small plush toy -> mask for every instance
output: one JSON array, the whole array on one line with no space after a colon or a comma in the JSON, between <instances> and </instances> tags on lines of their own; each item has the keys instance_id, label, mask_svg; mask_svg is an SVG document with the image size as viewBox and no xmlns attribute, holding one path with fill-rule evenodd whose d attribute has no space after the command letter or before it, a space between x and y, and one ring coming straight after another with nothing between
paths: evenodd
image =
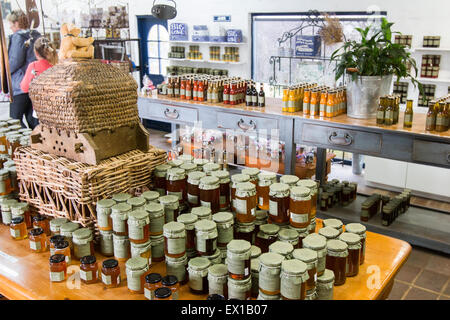
<instances>
[{"instance_id":1,"label":"small plush toy","mask_svg":"<svg viewBox=\"0 0 450 320\"><path fill-rule=\"evenodd\" d=\"M94 40L92 37L86 38L78 37L81 31L80 29L73 24L64 23L61 28L61 35L62 39L59 54L59 60L63 60L69 58L88 58L92 59L94 56L94 48L92 44Z\"/></svg>"}]
</instances>

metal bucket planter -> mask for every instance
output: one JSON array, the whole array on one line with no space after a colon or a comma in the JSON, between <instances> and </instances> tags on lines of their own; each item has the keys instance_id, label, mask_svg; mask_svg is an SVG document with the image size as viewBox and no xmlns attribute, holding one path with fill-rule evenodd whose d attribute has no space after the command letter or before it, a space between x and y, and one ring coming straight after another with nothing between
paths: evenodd
<instances>
[{"instance_id":1,"label":"metal bucket planter","mask_svg":"<svg viewBox=\"0 0 450 320\"><path fill-rule=\"evenodd\" d=\"M378 105L379 99L381 96L389 94L393 78L393 75L381 76L360 76L354 81L352 80L351 75L347 75L347 115L350 117L364 119L376 118L376 112Z\"/></svg>"}]
</instances>

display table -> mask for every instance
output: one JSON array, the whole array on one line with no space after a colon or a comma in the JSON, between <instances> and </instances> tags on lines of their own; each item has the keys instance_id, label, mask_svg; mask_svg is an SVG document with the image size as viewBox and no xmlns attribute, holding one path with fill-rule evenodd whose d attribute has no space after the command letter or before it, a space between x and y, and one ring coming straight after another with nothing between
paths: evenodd
<instances>
[{"instance_id":1,"label":"display table","mask_svg":"<svg viewBox=\"0 0 450 320\"><path fill-rule=\"evenodd\" d=\"M11 239L8 226L0 225L0 293L9 299L27 299L74 300L78 299L93 300L145 300L144 294L129 294L125 280L116 288L105 288L101 282L94 284L86 285L77 281L79 268L79 262L75 260L73 265L69 267L68 276L69 281L58 283L52 283L49 279L49 252L43 253L34 253L29 250L29 240L15 241ZM358 277L348 278L344 285L335 287L334 296L335 300L362 300L385 299L389 294L397 273L410 254L411 246L406 242L367 231L365 264L361 265ZM190 293L188 285L181 286L180 300L194 300L205 299L207 295L194 295ZM151 271L165 275L165 262L153 264ZM126 278L124 263L120 263L122 281ZM97 261L100 262L106 258L97 254ZM318 219L317 228L321 228L321 221Z\"/></svg>"}]
</instances>

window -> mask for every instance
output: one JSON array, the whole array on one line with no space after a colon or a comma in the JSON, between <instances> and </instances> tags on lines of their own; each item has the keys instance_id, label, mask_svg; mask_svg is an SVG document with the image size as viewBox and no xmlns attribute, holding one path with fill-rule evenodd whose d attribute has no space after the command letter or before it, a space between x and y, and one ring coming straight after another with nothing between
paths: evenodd
<instances>
[{"instance_id":1,"label":"window","mask_svg":"<svg viewBox=\"0 0 450 320\"><path fill-rule=\"evenodd\" d=\"M149 74L155 74L166 75L166 68L168 65L168 61L167 59L169 47L169 35L167 29L161 25L157 24L152 26L148 35L147 43L148 55L148 60Z\"/></svg>"}]
</instances>

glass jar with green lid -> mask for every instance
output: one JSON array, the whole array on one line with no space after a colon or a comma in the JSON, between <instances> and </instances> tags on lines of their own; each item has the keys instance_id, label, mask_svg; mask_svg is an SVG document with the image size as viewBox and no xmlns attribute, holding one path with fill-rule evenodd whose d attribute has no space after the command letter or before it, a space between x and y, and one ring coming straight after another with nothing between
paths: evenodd
<instances>
[{"instance_id":1,"label":"glass jar with green lid","mask_svg":"<svg viewBox=\"0 0 450 320\"><path fill-rule=\"evenodd\" d=\"M256 168L246 168L241 170L241 174L248 175L249 177L249 182L253 183L256 186L258 183L258 174L260 173L260 169Z\"/></svg>"},{"instance_id":2,"label":"glass jar with green lid","mask_svg":"<svg viewBox=\"0 0 450 320\"><path fill-rule=\"evenodd\" d=\"M172 258L168 256L165 257L166 270L166 274L176 276L181 285L187 284L188 278L187 276L188 258L186 254L178 258Z\"/></svg>"},{"instance_id":3,"label":"glass jar with green lid","mask_svg":"<svg viewBox=\"0 0 450 320\"><path fill-rule=\"evenodd\" d=\"M211 208L205 207L195 207L197 208L192 208L191 213L192 214L198 217L198 220L212 220L212 213Z\"/></svg>"},{"instance_id":4,"label":"glass jar with green lid","mask_svg":"<svg viewBox=\"0 0 450 320\"><path fill-rule=\"evenodd\" d=\"M178 159L179 160L183 161L183 163L192 163L194 159L195 158L191 155L187 154L183 154L179 156Z\"/></svg>"},{"instance_id":5,"label":"glass jar with green lid","mask_svg":"<svg viewBox=\"0 0 450 320\"><path fill-rule=\"evenodd\" d=\"M67 218L55 218L51 220L50 221L50 229L52 233L52 235L55 235L60 234L60 228L61 226L69 221Z\"/></svg>"},{"instance_id":6,"label":"glass jar with green lid","mask_svg":"<svg viewBox=\"0 0 450 320\"><path fill-rule=\"evenodd\" d=\"M69 246L73 254L73 239L72 241L73 236L73 232L74 232L80 228L80 224L79 224L72 222L66 222L60 226L60 235L64 236L66 241L70 242L69 243Z\"/></svg>"},{"instance_id":7,"label":"glass jar with green lid","mask_svg":"<svg viewBox=\"0 0 450 320\"><path fill-rule=\"evenodd\" d=\"M354 233L344 232L339 236L339 240L340 240L346 243L348 247L348 254L346 270L346 277L352 277L357 276L359 272L360 258L361 247L360 236Z\"/></svg>"},{"instance_id":8,"label":"glass jar with green lid","mask_svg":"<svg viewBox=\"0 0 450 320\"><path fill-rule=\"evenodd\" d=\"M219 164L210 162L203 165L203 170L206 174L207 176L211 176L211 174L213 171L217 171L221 169Z\"/></svg>"},{"instance_id":9,"label":"glass jar with green lid","mask_svg":"<svg viewBox=\"0 0 450 320\"><path fill-rule=\"evenodd\" d=\"M327 244L326 268L334 272L335 278L335 286L343 285L346 280L346 270L348 254L348 245L344 242L340 240L330 240Z\"/></svg>"},{"instance_id":10,"label":"glass jar with green lid","mask_svg":"<svg viewBox=\"0 0 450 320\"><path fill-rule=\"evenodd\" d=\"M300 179L297 176L293 175L284 175L280 177L280 183L286 184L290 187L291 187L295 186Z\"/></svg>"},{"instance_id":11,"label":"glass jar with green lid","mask_svg":"<svg viewBox=\"0 0 450 320\"><path fill-rule=\"evenodd\" d=\"M307 269L309 277L306 284L306 296L312 296L316 290L317 270L317 266L318 256L316 251L305 248L301 249L295 249L292 255L294 259L299 260L303 262L307 265Z\"/></svg>"},{"instance_id":12,"label":"glass jar with green lid","mask_svg":"<svg viewBox=\"0 0 450 320\"><path fill-rule=\"evenodd\" d=\"M112 196L112 200L114 200L117 204L122 203L126 203L128 200L129 199L133 197L129 194L125 193L119 193Z\"/></svg>"},{"instance_id":13,"label":"glass jar with green lid","mask_svg":"<svg viewBox=\"0 0 450 320\"><path fill-rule=\"evenodd\" d=\"M306 187L296 186L290 189L289 213L289 217L290 225L294 226L298 228L306 228L310 224L312 208L312 198L310 194L310 189Z\"/></svg>"},{"instance_id":14,"label":"glass jar with green lid","mask_svg":"<svg viewBox=\"0 0 450 320\"><path fill-rule=\"evenodd\" d=\"M251 243L245 240L241 240L232 240L227 246L227 253L226 264L228 268L229 274L230 277L237 280L247 279L251 276L250 271L250 263L251 247Z\"/></svg>"},{"instance_id":15,"label":"glass jar with green lid","mask_svg":"<svg viewBox=\"0 0 450 320\"><path fill-rule=\"evenodd\" d=\"M165 214L163 205L159 203L152 203L145 205L145 209L149 214L150 221L149 228L150 236L153 236L162 235L163 231L163 226L165 222Z\"/></svg>"},{"instance_id":16,"label":"glass jar with green lid","mask_svg":"<svg viewBox=\"0 0 450 320\"><path fill-rule=\"evenodd\" d=\"M331 227L324 227L320 229L319 230L318 234L324 236L327 240L327 241L331 240L336 239L338 238L340 234L338 230Z\"/></svg>"},{"instance_id":17,"label":"glass jar with green lid","mask_svg":"<svg viewBox=\"0 0 450 320\"><path fill-rule=\"evenodd\" d=\"M259 267L260 261L259 263L259 258L252 258L250 262L251 276L251 281L252 285L251 292L251 296L252 298L256 298L258 297L259 289Z\"/></svg>"},{"instance_id":18,"label":"glass jar with green lid","mask_svg":"<svg viewBox=\"0 0 450 320\"><path fill-rule=\"evenodd\" d=\"M128 226L128 236L130 241L137 244L142 243L149 241L150 233L149 227L150 222L149 213L143 209L139 209L137 210L133 210L128 213L128 218L127 222Z\"/></svg>"},{"instance_id":19,"label":"glass jar with green lid","mask_svg":"<svg viewBox=\"0 0 450 320\"><path fill-rule=\"evenodd\" d=\"M202 158L198 158L197 160L197 158L193 160L193 163L197 165L198 171L204 171L203 168L203 166L209 163L210 163L209 160Z\"/></svg>"},{"instance_id":20,"label":"glass jar with green lid","mask_svg":"<svg viewBox=\"0 0 450 320\"><path fill-rule=\"evenodd\" d=\"M292 253L294 249L293 245L287 242L277 241L276 241L269 246L269 252L277 253L281 255L287 260L291 259L292 257Z\"/></svg>"},{"instance_id":21,"label":"glass jar with green lid","mask_svg":"<svg viewBox=\"0 0 450 320\"><path fill-rule=\"evenodd\" d=\"M131 293L144 293L144 279L145 275L149 269L148 260L140 257L135 257L127 260L125 266L126 266L127 284L128 288Z\"/></svg>"},{"instance_id":22,"label":"glass jar with green lid","mask_svg":"<svg viewBox=\"0 0 450 320\"><path fill-rule=\"evenodd\" d=\"M241 223L247 223L254 222L256 218L256 210L257 204L256 187L254 183L248 182L238 183L236 186L234 205L235 205L235 216L237 221Z\"/></svg>"},{"instance_id":23,"label":"glass jar with green lid","mask_svg":"<svg viewBox=\"0 0 450 320\"><path fill-rule=\"evenodd\" d=\"M111 210L112 210L111 216L113 224L113 230L114 234L123 236L127 236L128 234L128 226L127 222L128 218L128 213L130 213L132 209L131 205L130 205L126 203L122 202L112 206Z\"/></svg>"},{"instance_id":24,"label":"glass jar with green lid","mask_svg":"<svg viewBox=\"0 0 450 320\"><path fill-rule=\"evenodd\" d=\"M246 174L235 174L231 176L231 186L230 190L231 200L232 212L234 212L236 211L235 204L235 198L236 188L237 184L250 181L250 176Z\"/></svg>"},{"instance_id":25,"label":"glass jar with green lid","mask_svg":"<svg viewBox=\"0 0 450 320\"><path fill-rule=\"evenodd\" d=\"M150 239L151 243L151 247L152 261L155 262L159 262L163 261L165 257L164 252L164 238L163 233L159 235L151 236Z\"/></svg>"},{"instance_id":26,"label":"glass jar with green lid","mask_svg":"<svg viewBox=\"0 0 450 320\"><path fill-rule=\"evenodd\" d=\"M0 170L0 196L6 196L10 194L11 185L10 174L8 170L4 169L2 170Z\"/></svg>"},{"instance_id":27,"label":"glass jar with green lid","mask_svg":"<svg viewBox=\"0 0 450 320\"><path fill-rule=\"evenodd\" d=\"M263 210L269 210L269 197L270 185L277 182L277 177L275 173L271 172L262 172L258 174L257 192L258 200L258 207Z\"/></svg>"},{"instance_id":28,"label":"glass jar with green lid","mask_svg":"<svg viewBox=\"0 0 450 320\"><path fill-rule=\"evenodd\" d=\"M311 211L310 218L315 218L316 216L317 209L318 193L318 188L317 184L314 180L308 179L302 179L297 182L297 186L305 187L309 189L310 190L311 202Z\"/></svg>"},{"instance_id":29,"label":"glass jar with green lid","mask_svg":"<svg viewBox=\"0 0 450 320\"><path fill-rule=\"evenodd\" d=\"M278 234L278 240L284 242L290 243L294 248L294 249L299 248L299 235L297 231L289 228L290 229L281 229Z\"/></svg>"},{"instance_id":30,"label":"glass jar with green lid","mask_svg":"<svg viewBox=\"0 0 450 320\"><path fill-rule=\"evenodd\" d=\"M276 240L277 242L278 234L279 230L280 232L280 227L274 224L266 224L260 226L259 231L255 238L255 245L259 247L263 253L265 253L269 251L269 246L275 242Z\"/></svg>"},{"instance_id":31,"label":"glass jar with green lid","mask_svg":"<svg viewBox=\"0 0 450 320\"><path fill-rule=\"evenodd\" d=\"M281 271L280 276L281 280L280 285L280 292L282 300L305 300L306 296L306 283L309 278L307 270L307 265L303 262L299 260L294 259L292 260L284 260L281 265Z\"/></svg>"},{"instance_id":32,"label":"glass jar with green lid","mask_svg":"<svg viewBox=\"0 0 450 320\"><path fill-rule=\"evenodd\" d=\"M219 179L220 191L220 211L226 211L230 209L230 181L231 183L229 171L225 170L219 170L217 171L212 171L211 175L218 178Z\"/></svg>"},{"instance_id":33,"label":"glass jar with green lid","mask_svg":"<svg viewBox=\"0 0 450 320\"><path fill-rule=\"evenodd\" d=\"M112 230L112 228L113 224L111 215L112 211L112 207L117 204L114 200L110 199L105 199L98 201L96 207L97 219L97 223L99 230L108 231Z\"/></svg>"},{"instance_id":34,"label":"glass jar with green lid","mask_svg":"<svg viewBox=\"0 0 450 320\"><path fill-rule=\"evenodd\" d=\"M155 191L156 191L162 196L166 195L166 181L167 171L172 168L170 165L166 164L162 164L155 167L153 174L153 183Z\"/></svg>"},{"instance_id":35,"label":"glass jar with green lid","mask_svg":"<svg viewBox=\"0 0 450 320\"><path fill-rule=\"evenodd\" d=\"M220 182L219 178L212 176L208 176L201 178L199 186L200 198L200 206L211 208L212 214L216 213L220 211Z\"/></svg>"},{"instance_id":36,"label":"glass jar with green lid","mask_svg":"<svg viewBox=\"0 0 450 320\"><path fill-rule=\"evenodd\" d=\"M241 280L237 280L230 277L228 277L228 298L230 299L241 300L250 300L251 298L251 288L252 286L250 277L246 279Z\"/></svg>"},{"instance_id":37,"label":"glass jar with green lid","mask_svg":"<svg viewBox=\"0 0 450 320\"><path fill-rule=\"evenodd\" d=\"M146 203L146 201L144 198L140 197L133 197L129 199L128 198L127 203L132 206L132 210L144 209L143 208Z\"/></svg>"},{"instance_id":38,"label":"glass jar with green lid","mask_svg":"<svg viewBox=\"0 0 450 320\"><path fill-rule=\"evenodd\" d=\"M253 243L254 234L255 226L255 222L245 223L236 222L235 224L234 235L234 239L236 239L245 240L251 243Z\"/></svg>"},{"instance_id":39,"label":"glass jar with green lid","mask_svg":"<svg viewBox=\"0 0 450 320\"><path fill-rule=\"evenodd\" d=\"M280 295L280 281L281 265L284 258L282 255L276 253L270 252L261 254L259 258L260 262L259 273L259 290L263 293L267 295Z\"/></svg>"},{"instance_id":40,"label":"glass jar with green lid","mask_svg":"<svg viewBox=\"0 0 450 320\"><path fill-rule=\"evenodd\" d=\"M218 235L216 223L210 220L200 220L195 223L196 241L196 247L197 253L201 256L210 256L214 254L217 248L217 239Z\"/></svg>"},{"instance_id":41,"label":"glass jar with green lid","mask_svg":"<svg viewBox=\"0 0 450 320\"><path fill-rule=\"evenodd\" d=\"M200 192L199 188L200 180L206 176L205 172L195 171L188 174L187 183L187 198L188 204L192 207L196 207L200 206Z\"/></svg>"},{"instance_id":42,"label":"glass jar with green lid","mask_svg":"<svg viewBox=\"0 0 450 320\"><path fill-rule=\"evenodd\" d=\"M147 191L143 193L142 193L141 197L145 199L147 205L148 204L151 202L158 202L160 195L157 191Z\"/></svg>"},{"instance_id":43,"label":"glass jar with green lid","mask_svg":"<svg viewBox=\"0 0 450 320\"><path fill-rule=\"evenodd\" d=\"M335 277L333 271L326 269L323 274L323 275L317 278L316 291L318 296L318 300L333 300L334 283Z\"/></svg>"},{"instance_id":44,"label":"glass jar with green lid","mask_svg":"<svg viewBox=\"0 0 450 320\"><path fill-rule=\"evenodd\" d=\"M101 230L99 231L100 235L100 250L102 255L107 257L111 257L114 256L113 232L114 231L107 231Z\"/></svg>"},{"instance_id":45,"label":"glass jar with green lid","mask_svg":"<svg viewBox=\"0 0 450 320\"><path fill-rule=\"evenodd\" d=\"M94 255L94 251L93 236L92 230L85 228L80 228L72 233L72 238L74 249L74 257L79 260L83 257L90 255Z\"/></svg>"},{"instance_id":46,"label":"glass jar with green lid","mask_svg":"<svg viewBox=\"0 0 450 320\"><path fill-rule=\"evenodd\" d=\"M114 258L120 262L124 262L131 257L131 251L130 242L128 236L124 236L113 234L113 240Z\"/></svg>"},{"instance_id":47,"label":"glass jar with green lid","mask_svg":"<svg viewBox=\"0 0 450 320\"><path fill-rule=\"evenodd\" d=\"M203 257L197 257L192 259L188 261L189 283L189 287L191 292L195 294L206 294L208 291L208 268L210 267L211 263L207 258Z\"/></svg>"},{"instance_id":48,"label":"glass jar with green lid","mask_svg":"<svg viewBox=\"0 0 450 320\"><path fill-rule=\"evenodd\" d=\"M187 178L185 170L176 167L167 170L166 181L166 185L167 195L177 196L180 204L186 200L187 196L187 191L186 182ZM161 203L161 197L160 200Z\"/></svg>"},{"instance_id":49,"label":"glass jar with green lid","mask_svg":"<svg viewBox=\"0 0 450 320\"><path fill-rule=\"evenodd\" d=\"M186 254L186 236L185 225L180 222L171 221L173 222L166 223L163 228L164 241L164 245L165 255L174 258L178 258Z\"/></svg>"},{"instance_id":50,"label":"glass jar with green lid","mask_svg":"<svg viewBox=\"0 0 450 320\"><path fill-rule=\"evenodd\" d=\"M318 259L317 264L317 275L320 276L322 275L326 267L327 242L325 237L322 236L318 234L312 233L314 234L310 234L303 239L303 248L307 248L313 250L317 252Z\"/></svg>"},{"instance_id":51,"label":"glass jar with green lid","mask_svg":"<svg viewBox=\"0 0 450 320\"><path fill-rule=\"evenodd\" d=\"M387 226L388 226L392 223L393 219L393 214L394 208L388 204L384 206L382 212L382 225ZM364 220L360 219L363 221L366 221Z\"/></svg>"},{"instance_id":52,"label":"glass jar with green lid","mask_svg":"<svg viewBox=\"0 0 450 320\"><path fill-rule=\"evenodd\" d=\"M324 219L323 222L323 226L326 227L331 227L339 231L339 233L340 235L343 231L343 224L341 220L332 218L330 219Z\"/></svg>"},{"instance_id":53,"label":"glass jar with green lid","mask_svg":"<svg viewBox=\"0 0 450 320\"><path fill-rule=\"evenodd\" d=\"M192 172L196 172L197 170L197 165L196 165L192 163L184 163L178 168L185 170L185 174L187 175Z\"/></svg>"},{"instance_id":54,"label":"glass jar with green lid","mask_svg":"<svg viewBox=\"0 0 450 320\"><path fill-rule=\"evenodd\" d=\"M289 217L290 189L289 185L282 183L275 183L270 186L269 199L269 221L272 223L284 224L289 222Z\"/></svg>"},{"instance_id":55,"label":"glass jar with green lid","mask_svg":"<svg viewBox=\"0 0 450 320\"><path fill-rule=\"evenodd\" d=\"M234 228L233 229L234 222L234 218L231 212L220 212L212 215L212 220L216 223L217 227L218 235L217 243L218 247L226 247L229 242L233 240Z\"/></svg>"},{"instance_id":56,"label":"glass jar with green lid","mask_svg":"<svg viewBox=\"0 0 450 320\"><path fill-rule=\"evenodd\" d=\"M159 199L160 204L163 205L164 209L165 223L171 222L176 220L179 214L179 199L177 196L173 195L167 195L165 196L161 196Z\"/></svg>"},{"instance_id":57,"label":"glass jar with green lid","mask_svg":"<svg viewBox=\"0 0 450 320\"><path fill-rule=\"evenodd\" d=\"M228 288L227 284L228 280L228 270L226 264L213 264L208 269L208 279L209 295L214 294L219 294L223 296L227 299L228 297Z\"/></svg>"},{"instance_id":58,"label":"glass jar with green lid","mask_svg":"<svg viewBox=\"0 0 450 320\"><path fill-rule=\"evenodd\" d=\"M171 166L173 168L177 168L181 166L184 162L184 161L179 159L176 159L169 161L167 164Z\"/></svg>"},{"instance_id":59,"label":"glass jar with green lid","mask_svg":"<svg viewBox=\"0 0 450 320\"><path fill-rule=\"evenodd\" d=\"M254 245L252 245L251 248L250 258L253 259L255 259L259 257L262 253L261 249L258 247Z\"/></svg>"},{"instance_id":60,"label":"glass jar with green lid","mask_svg":"<svg viewBox=\"0 0 450 320\"><path fill-rule=\"evenodd\" d=\"M366 237L366 227L363 225L359 223L350 223L345 226L345 228L346 232L353 233L359 235L360 237L361 250L360 255L360 265L364 263L365 257Z\"/></svg>"}]
</instances>

